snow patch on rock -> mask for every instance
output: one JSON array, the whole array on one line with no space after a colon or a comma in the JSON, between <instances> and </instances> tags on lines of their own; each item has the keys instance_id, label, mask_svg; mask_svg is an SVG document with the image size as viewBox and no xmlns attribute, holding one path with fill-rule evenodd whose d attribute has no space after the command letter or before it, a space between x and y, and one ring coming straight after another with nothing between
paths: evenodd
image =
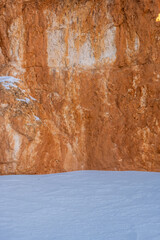
<instances>
[{"instance_id":1,"label":"snow patch on rock","mask_svg":"<svg viewBox=\"0 0 160 240\"><path fill-rule=\"evenodd\" d=\"M5 89L9 90L11 87L16 88L17 88L17 85L16 84L20 82L20 79L15 78L11 76L2 76L4 77L0 77L0 83L1 83L4 88L5 86Z\"/></svg>"},{"instance_id":2,"label":"snow patch on rock","mask_svg":"<svg viewBox=\"0 0 160 240\"><path fill-rule=\"evenodd\" d=\"M35 120L37 121L41 121L42 120L38 117L34 115Z\"/></svg>"},{"instance_id":3,"label":"snow patch on rock","mask_svg":"<svg viewBox=\"0 0 160 240\"><path fill-rule=\"evenodd\" d=\"M26 97L25 99L18 99L18 98L15 100L22 102L24 102L28 104L30 101L30 99Z\"/></svg>"}]
</instances>

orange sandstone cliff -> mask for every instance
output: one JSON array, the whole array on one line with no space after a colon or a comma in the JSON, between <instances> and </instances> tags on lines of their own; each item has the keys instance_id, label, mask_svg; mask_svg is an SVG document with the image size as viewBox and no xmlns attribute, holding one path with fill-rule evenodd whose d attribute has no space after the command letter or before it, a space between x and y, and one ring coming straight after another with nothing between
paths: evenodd
<instances>
[{"instance_id":1,"label":"orange sandstone cliff","mask_svg":"<svg viewBox=\"0 0 160 240\"><path fill-rule=\"evenodd\" d=\"M89 169L94 170L137 170L160 171L160 22L159 18L160 4L159 0L39 0L0 0L0 76L12 76L0 78L0 174L37 174Z\"/></svg>"}]
</instances>

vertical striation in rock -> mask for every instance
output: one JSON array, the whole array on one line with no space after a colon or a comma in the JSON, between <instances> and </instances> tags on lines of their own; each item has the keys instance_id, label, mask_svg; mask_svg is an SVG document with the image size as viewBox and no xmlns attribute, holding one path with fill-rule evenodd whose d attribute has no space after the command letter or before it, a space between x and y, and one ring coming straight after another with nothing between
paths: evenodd
<instances>
[{"instance_id":1,"label":"vertical striation in rock","mask_svg":"<svg viewBox=\"0 0 160 240\"><path fill-rule=\"evenodd\" d=\"M159 111L160 101L159 97L160 87L160 60L159 56L160 46L160 23L159 19L160 9L159 1L143 0L139 1L131 0L69 0L65 1L51 0L1 0L0 5L0 76L0 125L0 174L27 174L50 173L65 171L89 169L108 170L137 170L160 171L160 116Z\"/></svg>"}]
</instances>

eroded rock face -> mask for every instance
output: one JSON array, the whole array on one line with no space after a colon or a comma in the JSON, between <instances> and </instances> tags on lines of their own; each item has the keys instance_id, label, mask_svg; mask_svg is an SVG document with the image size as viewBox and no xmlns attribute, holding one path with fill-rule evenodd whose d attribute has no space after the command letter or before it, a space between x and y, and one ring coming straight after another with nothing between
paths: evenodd
<instances>
[{"instance_id":1,"label":"eroded rock face","mask_svg":"<svg viewBox=\"0 0 160 240\"><path fill-rule=\"evenodd\" d=\"M108 170L137 170L160 171L160 116L159 111L160 101L159 97L160 87L160 60L159 56L160 46L160 23L158 19L160 11L160 5L158 0L154 1L146 0L137 1L133 0L74 0L70 1L42 0L3 0L0 4L0 76L13 76L15 78L0 78L0 138L1 142L0 151L0 174L26 174L51 173L65 171L89 169Z\"/></svg>"}]
</instances>

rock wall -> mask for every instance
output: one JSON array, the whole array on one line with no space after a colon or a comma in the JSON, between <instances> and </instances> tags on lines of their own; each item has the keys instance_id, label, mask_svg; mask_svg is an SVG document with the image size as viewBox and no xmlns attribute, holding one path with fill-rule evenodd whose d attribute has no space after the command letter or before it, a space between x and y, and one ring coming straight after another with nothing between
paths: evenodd
<instances>
[{"instance_id":1,"label":"rock wall","mask_svg":"<svg viewBox=\"0 0 160 240\"><path fill-rule=\"evenodd\" d=\"M97 170L137 170L160 171L160 82L160 22L158 18L160 11L160 4L158 0L63 0L1 0L0 5L0 76L13 76L0 79L0 174L36 174L88 169Z\"/></svg>"}]
</instances>

